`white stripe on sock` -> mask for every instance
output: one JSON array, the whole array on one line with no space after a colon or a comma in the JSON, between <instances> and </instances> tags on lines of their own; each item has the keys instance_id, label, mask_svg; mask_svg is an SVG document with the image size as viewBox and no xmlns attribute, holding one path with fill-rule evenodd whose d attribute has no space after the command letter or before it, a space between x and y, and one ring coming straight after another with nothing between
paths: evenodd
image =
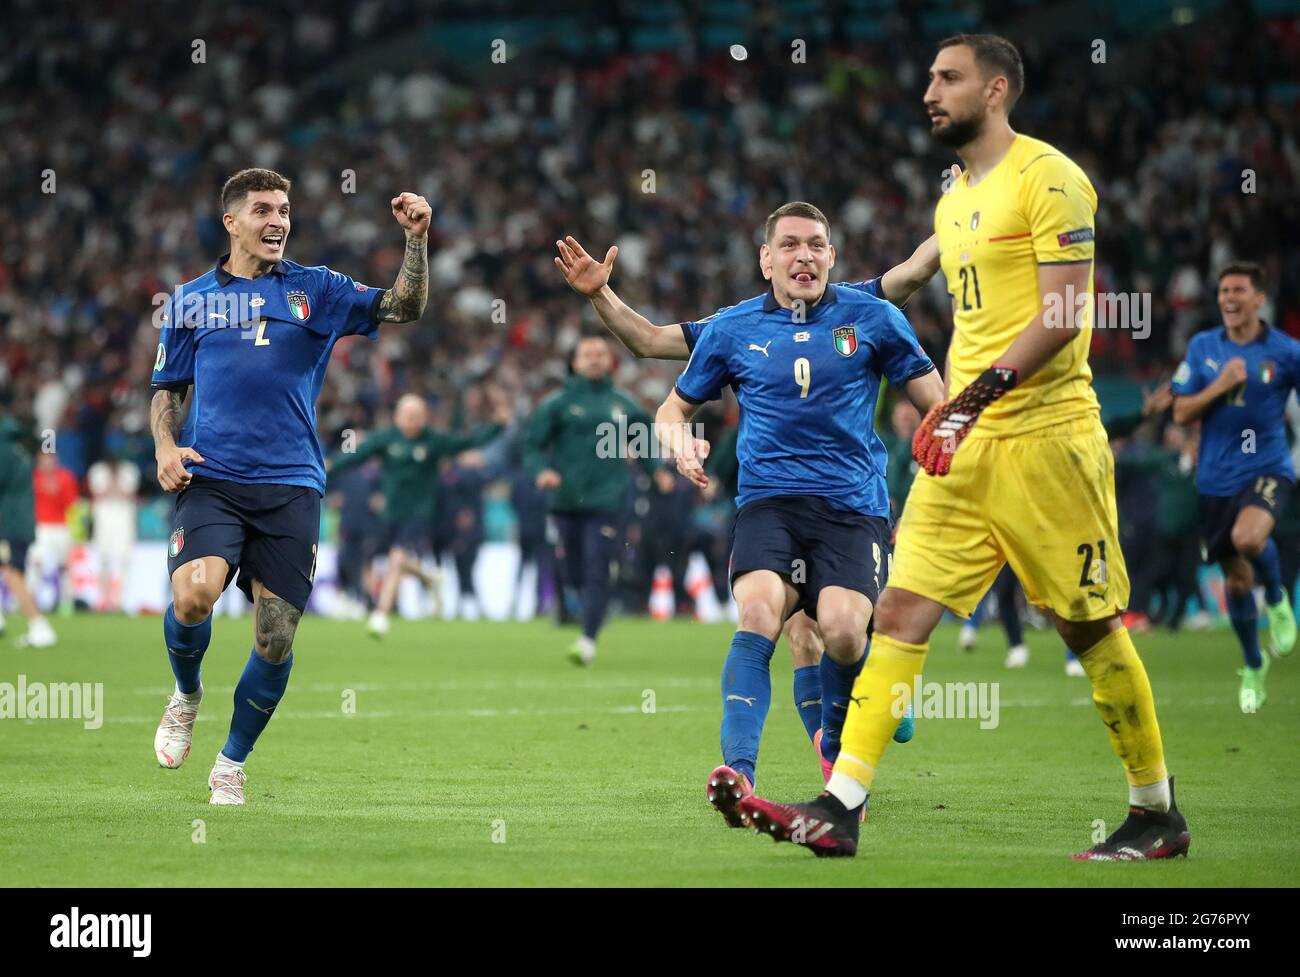
<instances>
[{"instance_id":1,"label":"white stripe on sock","mask_svg":"<svg viewBox=\"0 0 1300 977\"><path fill-rule=\"evenodd\" d=\"M1167 813L1171 806L1171 794L1167 778L1153 784L1139 787L1130 785L1129 790L1129 801L1130 805L1160 812Z\"/></svg>"}]
</instances>

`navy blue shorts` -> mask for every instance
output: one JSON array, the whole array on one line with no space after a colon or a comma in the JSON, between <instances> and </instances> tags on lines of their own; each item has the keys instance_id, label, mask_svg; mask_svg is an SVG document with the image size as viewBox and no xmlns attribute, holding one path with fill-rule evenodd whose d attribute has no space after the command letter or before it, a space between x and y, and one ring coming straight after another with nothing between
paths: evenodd
<instances>
[{"instance_id":1,"label":"navy blue shorts","mask_svg":"<svg viewBox=\"0 0 1300 977\"><path fill-rule=\"evenodd\" d=\"M434 527L431 519L420 517L413 517L385 523L383 533L383 546L386 551L398 546L408 553L420 556L427 556L433 554L433 545Z\"/></svg>"},{"instance_id":2,"label":"navy blue shorts","mask_svg":"<svg viewBox=\"0 0 1300 977\"><path fill-rule=\"evenodd\" d=\"M838 509L819 496L781 496L761 499L745 504L737 512L732 531L732 550L729 574L732 582L743 573L758 570L773 570L792 584L800 594L795 610L802 609L815 620L819 592L832 585L864 593L874 605L886 578L891 539L890 524L885 518Z\"/></svg>"},{"instance_id":3,"label":"navy blue shorts","mask_svg":"<svg viewBox=\"0 0 1300 977\"><path fill-rule=\"evenodd\" d=\"M29 539L0 538L0 567L10 567L20 572L25 571L27 555L29 549L33 541Z\"/></svg>"},{"instance_id":4,"label":"navy blue shorts","mask_svg":"<svg viewBox=\"0 0 1300 977\"><path fill-rule=\"evenodd\" d=\"M252 579L260 579L265 587L303 612L313 586L320 521L320 494L313 488L289 485L245 484L197 475L176 498L168 554L169 575L192 560L212 556L223 558L231 568L222 589L228 586L238 570L238 586L252 602Z\"/></svg>"},{"instance_id":5,"label":"navy blue shorts","mask_svg":"<svg viewBox=\"0 0 1300 977\"><path fill-rule=\"evenodd\" d=\"M1285 509L1294 490L1294 482L1288 475L1278 473L1256 476L1233 496L1219 496L1201 495L1199 501L1200 531L1203 561L1218 562L1236 553L1231 540L1231 532L1239 512L1246 507L1254 506L1268 510L1277 521Z\"/></svg>"}]
</instances>

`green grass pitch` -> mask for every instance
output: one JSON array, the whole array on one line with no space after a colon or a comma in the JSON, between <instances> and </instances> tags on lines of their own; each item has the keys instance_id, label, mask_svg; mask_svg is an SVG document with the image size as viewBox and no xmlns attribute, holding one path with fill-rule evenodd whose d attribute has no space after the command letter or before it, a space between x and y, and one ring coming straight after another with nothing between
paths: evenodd
<instances>
[{"instance_id":1,"label":"green grass pitch","mask_svg":"<svg viewBox=\"0 0 1300 977\"><path fill-rule=\"evenodd\" d=\"M1112 829L1125 814L1125 783L1082 679L1065 677L1055 636L1030 632L1034 661L1022 672L1005 671L1001 633L986 626L976 654L959 655L951 626L936 633L925 677L928 682L1000 682L1000 724L985 731L972 719L921 720L915 741L887 752L856 860L829 861L724 825L704 799L704 782L718 757L719 675L730 627L620 619L609 624L594 668L581 671L563 660L572 635L547 623L398 622L383 644L366 638L361 625L308 618L301 627L290 690L248 765L248 804L242 809L209 808L206 776L226 734L234 685L250 647L250 619L219 620L205 664L206 697L190 759L178 771L159 769L152 755L152 734L171 685L158 620L84 616L58 622L61 642L54 650L21 651L0 639L0 682L103 682L105 722L95 731L74 720L0 720L0 883L10 886L562 885L753 886L1243 886L1300 884L1300 837L1293 831L1300 746L1300 657L1273 663L1267 705L1257 717L1242 717L1236 705L1236 645L1228 632L1138 638L1156 693L1166 750L1193 837L1190 859L1145 865L1071 863L1068 854L1089 844L1099 818ZM779 799L806 800L821 788L816 761L791 703L791 664L783 643L774 661L773 702L760 757L760 790Z\"/></svg>"}]
</instances>

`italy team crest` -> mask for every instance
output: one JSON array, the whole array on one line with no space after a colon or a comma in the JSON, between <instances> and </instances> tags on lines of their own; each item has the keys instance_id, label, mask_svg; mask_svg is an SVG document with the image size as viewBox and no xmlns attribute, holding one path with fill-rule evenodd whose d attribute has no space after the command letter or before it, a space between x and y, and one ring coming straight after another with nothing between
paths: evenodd
<instances>
[{"instance_id":1,"label":"italy team crest","mask_svg":"<svg viewBox=\"0 0 1300 977\"><path fill-rule=\"evenodd\" d=\"M832 334L836 351L843 356L851 356L856 352L858 345L855 326L851 324L835 328Z\"/></svg>"},{"instance_id":2,"label":"italy team crest","mask_svg":"<svg viewBox=\"0 0 1300 977\"><path fill-rule=\"evenodd\" d=\"M298 291L287 294L286 299L290 313L297 319L301 321L309 318L310 314L310 309L308 297L305 292Z\"/></svg>"},{"instance_id":3,"label":"italy team crest","mask_svg":"<svg viewBox=\"0 0 1300 977\"><path fill-rule=\"evenodd\" d=\"M183 526L175 530L171 536L169 547L169 556L173 558L179 555L183 548L184 544L184 533Z\"/></svg>"},{"instance_id":4,"label":"italy team crest","mask_svg":"<svg viewBox=\"0 0 1300 977\"><path fill-rule=\"evenodd\" d=\"M1259 372L1260 380L1266 384L1271 382L1276 376L1277 372L1275 363L1269 360L1265 360L1260 363Z\"/></svg>"}]
</instances>

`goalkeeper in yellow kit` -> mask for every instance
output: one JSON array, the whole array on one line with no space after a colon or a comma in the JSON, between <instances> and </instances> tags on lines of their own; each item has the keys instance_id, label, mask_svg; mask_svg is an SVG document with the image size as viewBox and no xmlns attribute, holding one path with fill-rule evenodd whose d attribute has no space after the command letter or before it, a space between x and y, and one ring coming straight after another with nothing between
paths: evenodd
<instances>
[{"instance_id":1,"label":"goalkeeper in yellow kit","mask_svg":"<svg viewBox=\"0 0 1300 977\"><path fill-rule=\"evenodd\" d=\"M1096 192L1079 166L1048 144L1012 131L1007 117L1023 87L1023 65L1013 44L993 35L961 35L940 43L924 98L936 140L957 150L966 172L936 206L935 229L953 306L954 332L949 355L950 399L931 409L913 440L913 456L922 468L910 492L897 535L893 570L875 611L872 651L854 686L838 759L826 791L810 804L779 804L754 796L741 801L742 814L763 833L812 848L817 855L854 855L857 847L858 813L925 660L929 637L946 608L966 618L1008 561L1032 602L1049 609L1064 641L1076 653L1093 685L1093 698L1129 780L1129 816L1119 830L1075 859L1163 859L1188 852L1188 826L1175 805L1147 675L1119 615L1128 602L1129 584L1118 541L1112 460L1087 364L1091 328Z\"/></svg>"}]
</instances>

